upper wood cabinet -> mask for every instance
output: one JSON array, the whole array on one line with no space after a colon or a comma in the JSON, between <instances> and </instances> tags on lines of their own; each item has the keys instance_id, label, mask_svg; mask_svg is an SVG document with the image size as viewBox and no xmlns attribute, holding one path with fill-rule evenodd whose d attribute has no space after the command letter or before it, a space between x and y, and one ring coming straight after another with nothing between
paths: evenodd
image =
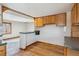
<instances>
[{"instance_id":1,"label":"upper wood cabinet","mask_svg":"<svg viewBox=\"0 0 79 59\"><path fill-rule=\"evenodd\" d=\"M79 4L77 3L76 5L75 3L72 9L71 13L72 25L79 25Z\"/></svg>"},{"instance_id":2,"label":"upper wood cabinet","mask_svg":"<svg viewBox=\"0 0 79 59\"><path fill-rule=\"evenodd\" d=\"M50 17L52 17L51 23L53 24L56 24L56 16L54 15Z\"/></svg>"},{"instance_id":3,"label":"upper wood cabinet","mask_svg":"<svg viewBox=\"0 0 79 59\"><path fill-rule=\"evenodd\" d=\"M42 27L44 25L53 24L62 25L60 26L65 26L66 24L66 13L63 13L59 14L47 16L35 18L35 26L38 27Z\"/></svg>"},{"instance_id":4,"label":"upper wood cabinet","mask_svg":"<svg viewBox=\"0 0 79 59\"><path fill-rule=\"evenodd\" d=\"M72 25L76 24L77 22L77 4L74 4L74 5L72 9L71 13Z\"/></svg>"},{"instance_id":5,"label":"upper wood cabinet","mask_svg":"<svg viewBox=\"0 0 79 59\"><path fill-rule=\"evenodd\" d=\"M56 20L54 15L50 15L52 16L47 16L43 17L43 20L44 24L55 24L55 22Z\"/></svg>"},{"instance_id":6,"label":"upper wood cabinet","mask_svg":"<svg viewBox=\"0 0 79 59\"><path fill-rule=\"evenodd\" d=\"M48 16L44 16L46 17L43 17L43 21L44 25L49 24Z\"/></svg>"},{"instance_id":7,"label":"upper wood cabinet","mask_svg":"<svg viewBox=\"0 0 79 59\"><path fill-rule=\"evenodd\" d=\"M66 13L60 13L62 14L57 14L56 17L56 24L59 25L65 26L66 24Z\"/></svg>"},{"instance_id":8,"label":"upper wood cabinet","mask_svg":"<svg viewBox=\"0 0 79 59\"><path fill-rule=\"evenodd\" d=\"M34 23L35 21L35 26L37 27L41 27L45 25L51 24L55 24L56 23L55 20L56 22L55 16L45 16L43 17L39 17L35 18Z\"/></svg>"},{"instance_id":9,"label":"upper wood cabinet","mask_svg":"<svg viewBox=\"0 0 79 59\"><path fill-rule=\"evenodd\" d=\"M79 3L75 4L77 7L76 6L77 12L76 10L77 15L76 13L76 18L77 20L76 21L79 25Z\"/></svg>"},{"instance_id":10,"label":"upper wood cabinet","mask_svg":"<svg viewBox=\"0 0 79 59\"><path fill-rule=\"evenodd\" d=\"M35 18L34 22L36 27L42 27L44 25L43 22L43 18L41 17L37 18Z\"/></svg>"}]
</instances>

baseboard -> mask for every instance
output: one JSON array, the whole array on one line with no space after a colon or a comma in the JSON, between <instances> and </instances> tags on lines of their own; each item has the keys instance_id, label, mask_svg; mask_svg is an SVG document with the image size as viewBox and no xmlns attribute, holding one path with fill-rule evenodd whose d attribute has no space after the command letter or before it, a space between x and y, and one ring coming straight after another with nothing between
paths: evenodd
<instances>
[{"instance_id":1,"label":"baseboard","mask_svg":"<svg viewBox=\"0 0 79 59\"><path fill-rule=\"evenodd\" d=\"M61 47L65 48L64 47L64 46L53 44L46 42L41 41L37 41L29 45L24 49L20 48L20 50L25 50L30 46L34 44L39 43L39 42L42 43L53 45Z\"/></svg>"},{"instance_id":2,"label":"baseboard","mask_svg":"<svg viewBox=\"0 0 79 59\"><path fill-rule=\"evenodd\" d=\"M59 45L55 44L52 44L47 42L41 41L37 41L36 43L40 42L52 45L59 46L64 48L64 46Z\"/></svg>"},{"instance_id":3,"label":"baseboard","mask_svg":"<svg viewBox=\"0 0 79 59\"><path fill-rule=\"evenodd\" d=\"M20 50L26 50L27 48L27 47L28 47L38 42L39 41L37 41L33 43L27 46L26 45L26 48L24 49L20 48Z\"/></svg>"},{"instance_id":4,"label":"baseboard","mask_svg":"<svg viewBox=\"0 0 79 59\"><path fill-rule=\"evenodd\" d=\"M41 40L37 40L40 42L44 42L50 44L61 46L65 47L64 46L64 44L62 45L61 44L51 43L47 41Z\"/></svg>"}]
</instances>

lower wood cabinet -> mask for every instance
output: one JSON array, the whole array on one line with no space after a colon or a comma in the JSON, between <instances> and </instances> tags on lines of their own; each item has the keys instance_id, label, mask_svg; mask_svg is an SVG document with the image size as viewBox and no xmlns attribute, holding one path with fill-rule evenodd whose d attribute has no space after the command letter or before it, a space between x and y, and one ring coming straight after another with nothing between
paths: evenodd
<instances>
[{"instance_id":1,"label":"lower wood cabinet","mask_svg":"<svg viewBox=\"0 0 79 59\"><path fill-rule=\"evenodd\" d=\"M79 51L68 48L64 48L64 56L79 56Z\"/></svg>"},{"instance_id":2,"label":"lower wood cabinet","mask_svg":"<svg viewBox=\"0 0 79 59\"><path fill-rule=\"evenodd\" d=\"M75 50L74 50L67 48L67 56L79 56L79 51Z\"/></svg>"},{"instance_id":3,"label":"lower wood cabinet","mask_svg":"<svg viewBox=\"0 0 79 59\"><path fill-rule=\"evenodd\" d=\"M1 45L0 48L0 56L6 56L6 45Z\"/></svg>"},{"instance_id":4,"label":"lower wood cabinet","mask_svg":"<svg viewBox=\"0 0 79 59\"><path fill-rule=\"evenodd\" d=\"M72 37L79 37L79 32L72 32Z\"/></svg>"},{"instance_id":5,"label":"lower wood cabinet","mask_svg":"<svg viewBox=\"0 0 79 59\"><path fill-rule=\"evenodd\" d=\"M71 29L71 36L74 37L79 37L79 27L77 26L72 26Z\"/></svg>"}]
</instances>

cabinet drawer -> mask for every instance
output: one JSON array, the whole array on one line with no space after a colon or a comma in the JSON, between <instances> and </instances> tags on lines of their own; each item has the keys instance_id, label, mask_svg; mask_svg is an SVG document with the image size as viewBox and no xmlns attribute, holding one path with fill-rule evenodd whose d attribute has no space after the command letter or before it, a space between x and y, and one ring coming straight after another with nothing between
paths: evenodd
<instances>
[{"instance_id":1,"label":"cabinet drawer","mask_svg":"<svg viewBox=\"0 0 79 59\"><path fill-rule=\"evenodd\" d=\"M72 32L72 37L79 37L79 32Z\"/></svg>"},{"instance_id":2,"label":"cabinet drawer","mask_svg":"<svg viewBox=\"0 0 79 59\"><path fill-rule=\"evenodd\" d=\"M77 26L72 26L72 32L79 32L79 27Z\"/></svg>"}]
</instances>

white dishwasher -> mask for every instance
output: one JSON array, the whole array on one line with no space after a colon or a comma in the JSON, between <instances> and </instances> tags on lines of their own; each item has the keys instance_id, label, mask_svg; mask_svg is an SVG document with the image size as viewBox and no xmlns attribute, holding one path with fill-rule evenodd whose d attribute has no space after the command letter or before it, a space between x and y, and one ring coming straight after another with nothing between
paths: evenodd
<instances>
[{"instance_id":1,"label":"white dishwasher","mask_svg":"<svg viewBox=\"0 0 79 59\"><path fill-rule=\"evenodd\" d=\"M21 36L20 41L20 48L24 49L29 45L37 41L35 38L35 33L33 32L20 32L20 38Z\"/></svg>"}]
</instances>

